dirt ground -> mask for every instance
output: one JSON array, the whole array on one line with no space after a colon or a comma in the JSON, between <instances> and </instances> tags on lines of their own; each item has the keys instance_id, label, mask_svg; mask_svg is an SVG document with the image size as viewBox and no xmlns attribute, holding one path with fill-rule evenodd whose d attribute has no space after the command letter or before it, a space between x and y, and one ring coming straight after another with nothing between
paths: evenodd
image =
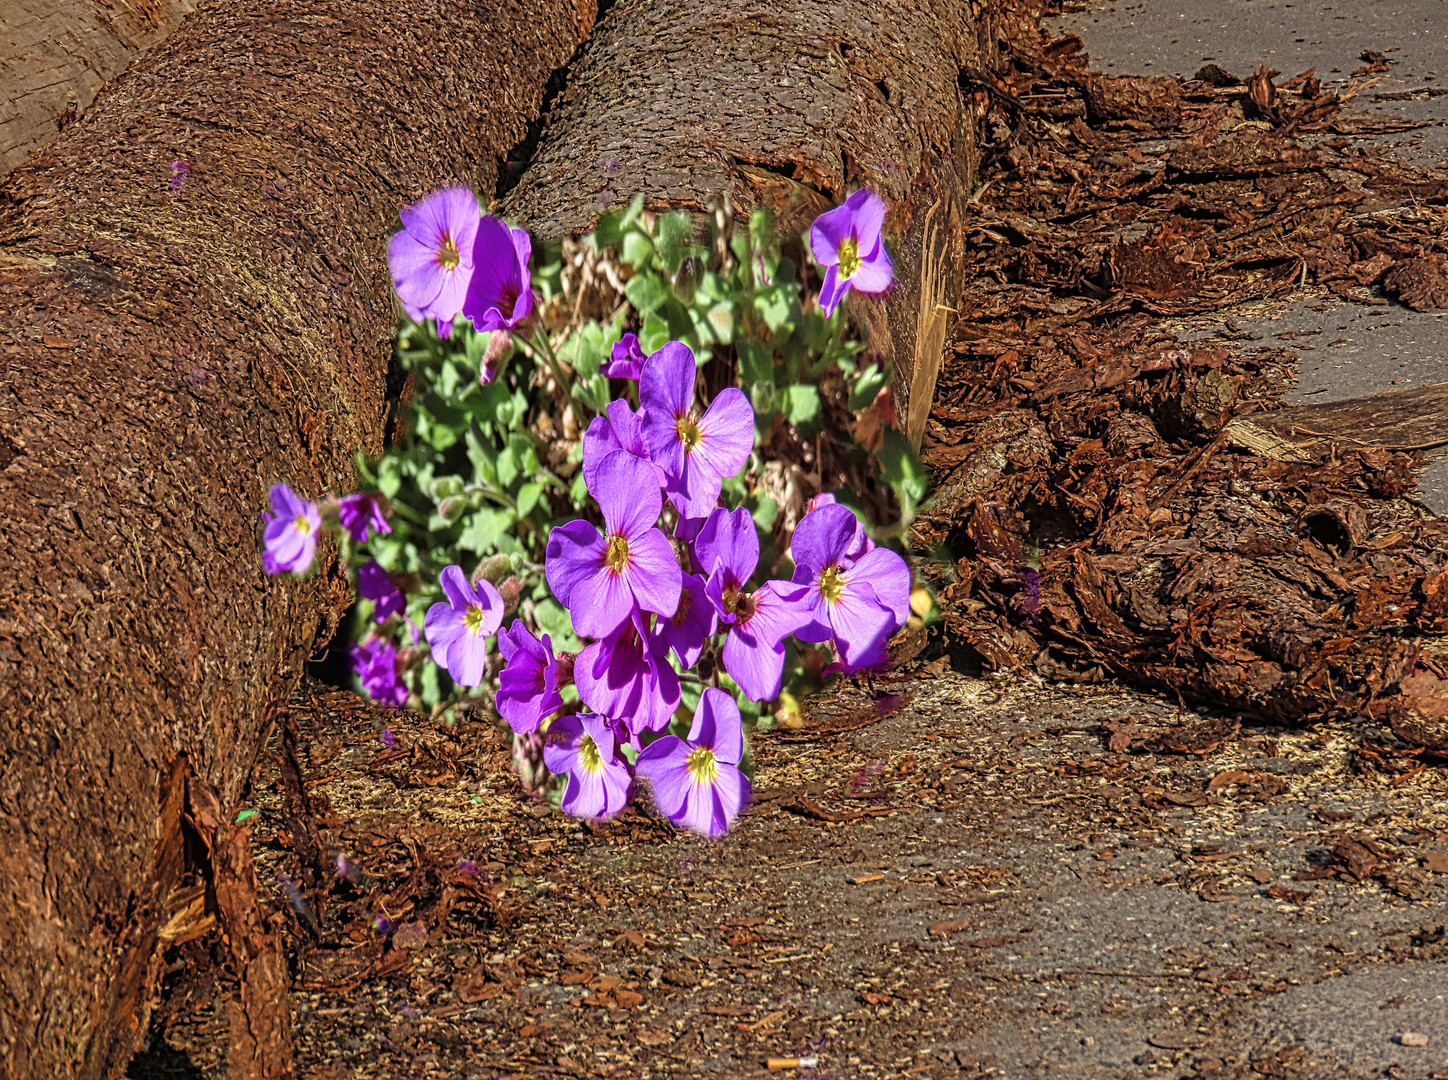
<instances>
[{"instance_id":1,"label":"dirt ground","mask_svg":"<svg viewBox=\"0 0 1448 1080\"><path fill-rule=\"evenodd\" d=\"M1382 696L1417 679L1429 706L1443 701L1441 597L1441 523L1405 494L1432 434L1379 450L1239 447L1225 424L1238 394L1265 415L1277 408L1276 354L1186 349L1163 337L1166 319L1282 301L1311 272L1343 299L1377 311L1393 260L1439 259L1448 178L1405 173L1349 146L1366 124L1305 74L1285 83L1102 83L1071 66L1072 46L1021 36L1018 55L985 86L998 113L973 255L980 263L971 319L945 368L924 456L936 480L940 542L970 541L941 597L946 633L888 681L813 702L805 730L757 736L754 807L722 842L683 838L645 811L585 826L519 794L505 730L477 718L452 729L315 686L301 694L260 764L250 820L263 893L293 965L299 1075L309 1078L725 1076L1095 1078L1448 1078L1448 779L1438 743L1397 738ZM165 996L130 1075L141 1080L221 1076L232 978L198 879L191 919L169 927ZM1070 501L1078 518L1036 569L1008 532L1021 514L1050 523L1047 501ZM1367 507L1369 529L1349 515L1335 552L1299 526L1327 499ZM1069 686L1030 675L1099 679L1114 670L1147 672L1166 698L1110 682ZM1111 614L1181 575L1158 618ZM1191 711L1172 704L1172 688L1239 709ZM1127 547L1159 581L1148 589L1123 571ZM1181 263L1182 219L1211 242ZM1349 78L1375 78L1396 61L1380 55ZM1246 692L1273 662L1275 696ZM1198 571L1197 538L1225 555ZM770 1059L818 1059L812 1070L769 1067ZM982 657L1012 673L977 677ZM1231 381L1229 401L1201 403ZM1352 176L1376 178L1371 200ZM1181 280L1151 270L1166 258Z\"/></svg>"},{"instance_id":2,"label":"dirt ground","mask_svg":"<svg viewBox=\"0 0 1448 1080\"><path fill-rule=\"evenodd\" d=\"M488 728L441 733L423 721L394 728L389 752L366 709L335 693L299 710L300 768L324 861L344 853L362 869L358 883L335 877L302 914L287 905L285 885L268 881L296 966L299 1067L303 1077L768 1076L767 1059L818 1056L818 1077L1448 1077L1448 942L1442 904L1448 866L1448 776L1378 750L1386 733L1346 722L1297 732L1180 711L1114 688L1057 688L1022 679L974 679L947 671L890 685L883 719L849 731L758 737L757 804L723 843L681 838L647 816L591 827L516 797L502 735ZM226 1021L220 1001L185 1015L221 987L175 985L151 1055L133 1066L133 1076L214 1076L224 1056ZM264 874L305 880L287 815L285 770L273 768L258 789L255 839Z\"/></svg>"}]
</instances>

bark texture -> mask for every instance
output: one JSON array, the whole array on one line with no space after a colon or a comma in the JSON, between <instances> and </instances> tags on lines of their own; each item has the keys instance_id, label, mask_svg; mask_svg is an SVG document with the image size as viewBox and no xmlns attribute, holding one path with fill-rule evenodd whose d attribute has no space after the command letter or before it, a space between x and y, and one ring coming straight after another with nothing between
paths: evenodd
<instances>
[{"instance_id":1,"label":"bark texture","mask_svg":"<svg viewBox=\"0 0 1448 1080\"><path fill-rule=\"evenodd\" d=\"M781 229L798 230L857 185L874 187L892 207L887 227L898 283L882 302L855 297L848 303L871 324L872 344L897 364L897 386L913 405L902 412L918 445L960 280L963 239L959 221L975 165L974 108L961 73L976 69L981 51L971 5L963 0L849 0L823 5L814 0L621 0L607 13L546 119L537 153L505 206L534 232L546 236L588 231L600 214L642 192L651 207L702 210L721 192L745 209L762 204L776 211Z\"/></svg>"},{"instance_id":2,"label":"bark texture","mask_svg":"<svg viewBox=\"0 0 1448 1080\"><path fill-rule=\"evenodd\" d=\"M22 164L30 150L50 144L87 109L103 85L124 70L139 54L164 40L196 6L195 0L9 0L0 7L0 179Z\"/></svg>"},{"instance_id":3,"label":"bark texture","mask_svg":"<svg viewBox=\"0 0 1448 1080\"><path fill-rule=\"evenodd\" d=\"M269 483L283 478L310 495L349 488L357 450L380 451L393 302L383 254L400 205L451 179L492 191L499 163L540 110L545 83L592 27L594 4L578 0L358 0L329 6L305 0L207 6L129 70L61 140L0 188L0 347L6 386L0 401L0 511L7 525L0 566L0 1078L120 1076L144 1030L159 959L157 943L185 933L201 878L231 951L229 967L241 984L232 1008L231 1074L278 1077L291 1072L285 968L256 900L246 827L233 824L264 732L349 595L325 548L309 580L266 579L257 556L257 522Z\"/></svg>"}]
</instances>

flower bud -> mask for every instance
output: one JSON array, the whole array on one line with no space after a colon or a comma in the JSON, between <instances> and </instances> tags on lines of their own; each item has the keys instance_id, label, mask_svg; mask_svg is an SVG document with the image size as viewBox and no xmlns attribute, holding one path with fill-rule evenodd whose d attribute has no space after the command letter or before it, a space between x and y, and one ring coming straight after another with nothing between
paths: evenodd
<instances>
[{"instance_id":1,"label":"flower bud","mask_svg":"<svg viewBox=\"0 0 1448 1080\"><path fill-rule=\"evenodd\" d=\"M509 576L497 586L504 603L504 616L511 615L517 608L522 594L522 582L515 576Z\"/></svg>"},{"instance_id":2,"label":"flower bud","mask_svg":"<svg viewBox=\"0 0 1448 1080\"><path fill-rule=\"evenodd\" d=\"M450 496L443 499L438 506L438 512L445 522L450 524L456 522L469 508L467 499L461 496Z\"/></svg>"},{"instance_id":3,"label":"flower bud","mask_svg":"<svg viewBox=\"0 0 1448 1080\"><path fill-rule=\"evenodd\" d=\"M480 581L485 580L496 586L510 573L511 567L509 556L505 554L496 554L481 560L471 575L470 582L475 587Z\"/></svg>"},{"instance_id":4,"label":"flower bud","mask_svg":"<svg viewBox=\"0 0 1448 1080\"><path fill-rule=\"evenodd\" d=\"M694 256L690 256L683 259L672 281L672 287L675 297L684 305L692 304L703 277L704 267L702 260Z\"/></svg>"},{"instance_id":5,"label":"flower bud","mask_svg":"<svg viewBox=\"0 0 1448 1080\"><path fill-rule=\"evenodd\" d=\"M448 498L461 495L464 490L464 484L461 478L456 476L446 476L435 478L429 486L429 494L436 501L441 501Z\"/></svg>"},{"instance_id":6,"label":"flower bud","mask_svg":"<svg viewBox=\"0 0 1448 1080\"><path fill-rule=\"evenodd\" d=\"M557 666L556 671L557 688L561 689L566 686L574 683L574 666L576 654L560 650L556 655Z\"/></svg>"}]
</instances>

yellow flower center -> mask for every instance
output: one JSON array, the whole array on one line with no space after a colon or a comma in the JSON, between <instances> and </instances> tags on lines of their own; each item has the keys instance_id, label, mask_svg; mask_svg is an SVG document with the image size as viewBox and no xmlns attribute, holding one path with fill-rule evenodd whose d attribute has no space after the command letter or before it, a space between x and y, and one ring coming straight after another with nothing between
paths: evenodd
<instances>
[{"instance_id":1,"label":"yellow flower center","mask_svg":"<svg viewBox=\"0 0 1448 1080\"><path fill-rule=\"evenodd\" d=\"M311 533L312 529L310 523L305 515L298 513L294 519L294 527L301 535L305 536Z\"/></svg>"},{"instance_id":2,"label":"yellow flower center","mask_svg":"<svg viewBox=\"0 0 1448 1080\"><path fill-rule=\"evenodd\" d=\"M610 571L616 574L621 574L627 566L629 561L629 546L627 538L617 533L608 538L605 556L605 564Z\"/></svg>"},{"instance_id":3,"label":"yellow flower center","mask_svg":"<svg viewBox=\"0 0 1448 1080\"><path fill-rule=\"evenodd\" d=\"M686 760L686 767L693 783L697 785L713 783L718 775L718 764L714 752L708 748L700 747L690 752Z\"/></svg>"},{"instance_id":4,"label":"yellow flower center","mask_svg":"<svg viewBox=\"0 0 1448 1080\"><path fill-rule=\"evenodd\" d=\"M839 567L832 565L824 570L820 576L819 583L820 590L826 601L832 604L837 603L842 597L846 581L843 570Z\"/></svg>"},{"instance_id":5,"label":"yellow flower center","mask_svg":"<svg viewBox=\"0 0 1448 1080\"><path fill-rule=\"evenodd\" d=\"M479 634L486 618L486 611L480 604L470 604L464 614L464 625L467 632L475 635Z\"/></svg>"},{"instance_id":6,"label":"yellow flower center","mask_svg":"<svg viewBox=\"0 0 1448 1080\"><path fill-rule=\"evenodd\" d=\"M861 260L859 255L858 242L853 236L840 242L837 254L838 258L838 272L841 277L847 279L853 276L860 267Z\"/></svg>"},{"instance_id":7,"label":"yellow flower center","mask_svg":"<svg viewBox=\"0 0 1448 1080\"><path fill-rule=\"evenodd\" d=\"M676 432L684 447L686 453L692 453L702 441L702 430L692 414L684 414L676 419Z\"/></svg>"},{"instance_id":8,"label":"yellow flower center","mask_svg":"<svg viewBox=\"0 0 1448 1080\"><path fill-rule=\"evenodd\" d=\"M449 234L444 234L437 256L437 262L442 269L449 271L456 269L460 262L460 255L454 239Z\"/></svg>"},{"instance_id":9,"label":"yellow flower center","mask_svg":"<svg viewBox=\"0 0 1448 1080\"><path fill-rule=\"evenodd\" d=\"M722 598L726 612L746 621L755 613L756 606L751 597L743 592L738 586L730 586L723 591Z\"/></svg>"},{"instance_id":10,"label":"yellow flower center","mask_svg":"<svg viewBox=\"0 0 1448 1080\"><path fill-rule=\"evenodd\" d=\"M590 736L584 735L580 743L578 752L580 768L586 773L595 774L602 771L604 763L601 752L595 740Z\"/></svg>"}]
</instances>

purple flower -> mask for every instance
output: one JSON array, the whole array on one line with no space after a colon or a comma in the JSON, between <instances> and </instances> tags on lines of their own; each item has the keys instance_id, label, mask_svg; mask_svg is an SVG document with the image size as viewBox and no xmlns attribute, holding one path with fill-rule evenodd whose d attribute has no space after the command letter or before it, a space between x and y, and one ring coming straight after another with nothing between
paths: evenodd
<instances>
[{"instance_id":1,"label":"purple flower","mask_svg":"<svg viewBox=\"0 0 1448 1080\"><path fill-rule=\"evenodd\" d=\"M475 194L465 188L451 187L432 193L415 206L398 212L404 227L391 238L388 248L388 264L399 297L409 317L419 322L426 318L436 318L439 337L448 337L454 319L462 309L470 278L474 275L474 250L481 217Z\"/></svg>"},{"instance_id":2,"label":"purple flower","mask_svg":"<svg viewBox=\"0 0 1448 1080\"><path fill-rule=\"evenodd\" d=\"M404 612L406 605L405 596L385 570L374 560L370 560L358 569L358 588L361 596L374 602L373 616L376 622L381 624L394 614Z\"/></svg>"},{"instance_id":3,"label":"purple flower","mask_svg":"<svg viewBox=\"0 0 1448 1080\"><path fill-rule=\"evenodd\" d=\"M769 582L753 592L745 591L759 561L759 539L750 513L742 507L731 512L721 508L713 511L696 538L694 552L702 568L708 573L707 595L726 631L721 657L725 669L751 700L768 701L779 695L785 656L783 639L812 620L805 601L808 591L806 586L780 581Z\"/></svg>"},{"instance_id":4,"label":"purple flower","mask_svg":"<svg viewBox=\"0 0 1448 1080\"><path fill-rule=\"evenodd\" d=\"M624 399L609 402L606 415L595 416L582 438L583 456L582 472L589 490L595 489L597 468L612 451L623 450L645 461L649 461L648 452L642 441L639 416L631 410ZM650 462L661 488L667 482L662 470Z\"/></svg>"},{"instance_id":5,"label":"purple flower","mask_svg":"<svg viewBox=\"0 0 1448 1080\"><path fill-rule=\"evenodd\" d=\"M851 562L875 547L875 542L869 536L863 522L856 518L856 534L847 551L846 557ZM837 498L831 493L819 493L809 500L806 507L806 514L812 512L820 506L837 504Z\"/></svg>"},{"instance_id":6,"label":"purple flower","mask_svg":"<svg viewBox=\"0 0 1448 1080\"><path fill-rule=\"evenodd\" d=\"M562 811L574 817L596 819L611 817L624 807L629 800L632 778L628 765L619 752L615 736L604 718L591 713L560 717L549 727L543 760L551 772L569 777L561 803Z\"/></svg>"},{"instance_id":7,"label":"purple flower","mask_svg":"<svg viewBox=\"0 0 1448 1080\"><path fill-rule=\"evenodd\" d=\"M681 699L680 681L667 656L667 644L645 624L645 617L636 612L617 632L584 648L577 656L574 668L574 681L581 699L592 711L621 720L637 744L637 737L643 730L659 730L667 726Z\"/></svg>"},{"instance_id":8,"label":"purple flower","mask_svg":"<svg viewBox=\"0 0 1448 1080\"><path fill-rule=\"evenodd\" d=\"M435 660L440 659L454 681L462 686L476 686L482 682L486 661L487 637L497 631L503 616L503 601L496 588L485 580L479 581L476 592L459 566L453 565L441 571L440 582L448 600L430 606L425 619L424 631Z\"/></svg>"},{"instance_id":9,"label":"purple flower","mask_svg":"<svg viewBox=\"0 0 1448 1080\"><path fill-rule=\"evenodd\" d=\"M749 801L752 791L749 781L737 766L743 755L743 731L738 706L725 691L712 687L704 689L687 741L667 735L650 743L637 757L636 773L650 782L656 807L677 827L713 837L723 834Z\"/></svg>"},{"instance_id":10,"label":"purple flower","mask_svg":"<svg viewBox=\"0 0 1448 1080\"><path fill-rule=\"evenodd\" d=\"M575 630L582 636L603 638L617 630L638 609L668 616L677 610L682 574L667 537L654 526L663 504L650 464L623 451L614 451L606 456L596 470L590 489L602 509L606 527L603 535L588 521L576 520L551 530L546 549L546 577L555 597L569 608Z\"/></svg>"},{"instance_id":11,"label":"purple flower","mask_svg":"<svg viewBox=\"0 0 1448 1080\"><path fill-rule=\"evenodd\" d=\"M496 217L483 216L478 226L473 250L473 272L461 305L462 311L479 331L512 330L532 313L534 302L528 263L531 253L531 240L525 230L508 226Z\"/></svg>"},{"instance_id":12,"label":"purple flower","mask_svg":"<svg viewBox=\"0 0 1448 1080\"><path fill-rule=\"evenodd\" d=\"M171 192L174 196L180 193L185 183L192 164L187 161L173 160L171 164Z\"/></svg>"},{"instance_id":13,"label":"purple flower","mask_svg":"<svg viewBox=\"0 0 1448 1080\"><path fill-rule=\"evenodd\" d=\"M387 706L400 707L405 704L408 697L408 690L397 670L397 654L391 642L383 639L374 638L350 647L349 653L352 669L359 677L364 690L371 699Z\"/></svg>"},{"instance_id":14,"label":"purple flower","mask_svg":"<svg viewBox=\"0 0 1448 1080\"><path fill-rule=\"evenodd\" d=\"M391 529L382 508L382 500L375 494L362 492L345 496L339 500L338 509L340 524L358 543L368 540L369 528L379 535L391 533Z\"/></svg>"},{"instance_id":15,"label":"purple flower","mask_svg":"<svg viewBox=\"0 0 1448 1080\"><path fill-rule=\"evenodd\" d=\"M810 248L818 265L826 268L820 296L820 306L827 316L832 314L846 293L853 288L865 293L885 292L892 281L893 267L880 235L887 209L884 201L871 190L862 188L849 196L843 205L827 211L816 218L809 231Z\"/></svg>"},{"instance_id":16,"label":"purple flower","mask_svg":"<svg viewBox=\"0 0 1448 1080\"><path fill-rule=\"evenodd\" d=\"M553 652L549 635L544 634L540 643L520 620L515 620L510 627L498 635L498 647L505 661L496 698L496 709L517 733L526 733L536 730L543 720L563 706L563 700L558 690L558 662Z\"/></svg>"},{"instance_id":17,"label":"purple flower","mask_svg":"<svg viewBox=\"0 0 1448 1080\"><path fill-rule=\"evenodd\" d=\"M663 642L672 647L685 671L692 668L697 664L707 639L715 633L716 613L707 594L704 577L686 573L683 577L679 603L675 613L662 621L659 626L659 636Z\"/></svg>"},{"instance_id":18,"label":"purple flower","mask_svg":"<svg viewBox=\"0 0 1448 1080\"><path fill-rule=\"evenodd\" d=\"M672 502L686 517L704 517L716 506L724 477L737 474L748 459L754 440L754 413L744 393L736 387L724 388L701 417L694 410L694 393L697 370L694 355L683 343L671 342L648 358L641 374L639 388L642 438L652 460L668 475L667 491Z\"/></svg>"},{"instance_id":19,"label":"purple flower","mask_svg":"<svg viewBox=\"0 0 1448 1080\"><path fill-rule=\"evenodd\" d=\"M640 347L637 336L632 332L624 334L612 348L610 359L600 362L600 373L608 377L635 380L639 379L646 358Z\"/></svg>"},{"instance_id":20,"label":"purple flower","mask_svg":"<svg viewBox=\"0 0 1448 1080\"><path fill-rule=\"evenodd\" d=\"M850 509L838 504L825 504L806 516L797 526L791 546L796 564L794 582L808 586L802 607L811 615L811 622L796 632L803 641L823 641L833 638L840 662L848 669L860 669L884 659L884 647L890 635L907 620L909 612L910 570L901 557L888 549L878 547L851 563L848 553L855 539L858 520Z\"/></svg>"},{"instance_id":21,"label":"purple flower","mask_svg":"<svg viewBox=\"0 0 1448 1080\"><path fill-rule=\"evenodd\" d=\"M285 572L301 573L308 569L314 560L318 534L322 522L317 504L301 497L287 484L280 483L269 489L270 515L263 513L264 528L262 561L265 572L273 575Z\"/></svg>"}]
</instances>

